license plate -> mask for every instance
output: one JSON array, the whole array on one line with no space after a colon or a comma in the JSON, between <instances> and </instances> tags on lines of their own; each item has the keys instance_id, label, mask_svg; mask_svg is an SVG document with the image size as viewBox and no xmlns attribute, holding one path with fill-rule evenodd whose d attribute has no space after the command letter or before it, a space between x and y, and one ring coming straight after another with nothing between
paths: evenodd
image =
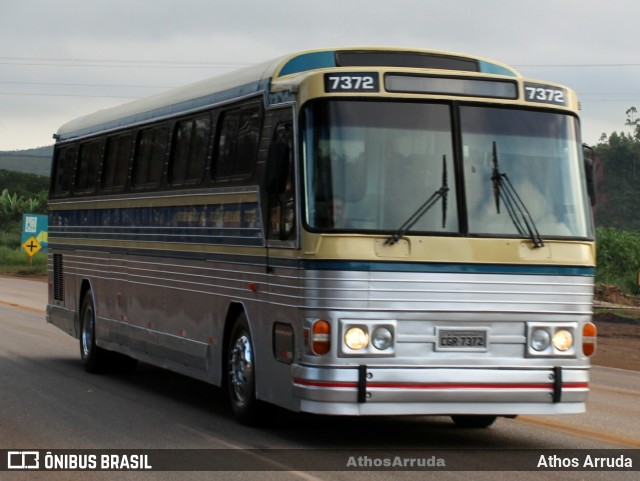
<instances>
[{"instance_id":1,"label":"license plate","mask_svg":"<svg viewBox=\"0 0 640 481\"><path fill-rule=\"evenodd\" d=\"M436 350L441 351L474 351L478 352L487 351L488 347L487 340L487 329L445 329L437 328L437 339Z\"/></svg>"}]
</instances>

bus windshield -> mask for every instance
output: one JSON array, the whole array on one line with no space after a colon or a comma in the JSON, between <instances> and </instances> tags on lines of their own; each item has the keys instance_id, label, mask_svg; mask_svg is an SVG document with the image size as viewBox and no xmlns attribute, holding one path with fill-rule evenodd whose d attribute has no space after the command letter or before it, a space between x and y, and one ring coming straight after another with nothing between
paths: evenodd
<instances>
[{"instance_id":1,"label":"bus windshield","mask_svg":"<svg viewBox=\"0 0 640 481\"><path fill-rule=\"evenodd\" d=\"M576 118L558 113L479 106L460 106L461 136L453 135L453 106L445 103L392 102L323 100L305 106L302 126L305 194L305 222L312 230L355 231L449 234L467 233L476 236L530 236L518 224L495 180L498 174L508 181L526 208L525 216L531 219L541 238L573 237L587 238L592 236L581 163L581 151ZM454 141L461 138L462 163L454 163ZM464 184L466 205L458 205L459 196L456 187ZM462 171L456 171L455 165L462 165ZM427 209L421 208L431 199Z\"/></svg>"},{"instance_id":2,"label":"bus windshield","mask_svg":"<svg viewBox=\"0 0 640 481\"><path fill-rule=\"evenodd\" d=\"M305 110L303 134L306 194L306 224L315 229L351 229L388 232L397 230L443 185L443 178L454 178L454 162L450 106L442 104L337 101L315 102ZM448 195L422 214L412 226L411 231L430 232L459 232L455 183L449 181Z\"/></svg>"}]
</instances>

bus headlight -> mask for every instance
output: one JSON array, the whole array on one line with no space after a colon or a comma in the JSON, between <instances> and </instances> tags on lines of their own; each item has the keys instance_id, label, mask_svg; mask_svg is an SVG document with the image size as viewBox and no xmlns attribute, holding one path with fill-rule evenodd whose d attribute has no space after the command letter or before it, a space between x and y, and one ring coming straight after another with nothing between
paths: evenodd
<instances>
[{"instance_id":1,"label":"bus headlight","mask_svg":"<svg viewBox=\"0 0 640 481\"><path fill-rule=\"evenodd\" d=\"M397 331L397 320L342 319L340 319L339 324L341 344L339 354L340 357L378 358L389 357L393 357L396 355Z\"/></svg>"},{"instance_id":2,"label":"bus headlight","mask_svg":"<svg viewBox=\"0 0 640 481\"><path fill-rule=\"evenodd\" d=\"M578 327L578 323L533 322L527 324L527 357L571 357L576 356L575 340Z\"/></svg>"},{"instance_id":3,"label":"bus headlight","mask_svg":"<svg viewBox=\"0 0 640 481\"><path fill-rule=\"evenodd\" d=\"M359 327L352 327L345 332L344 339L345 343L350 350L358 351L367 347L369 343L369 334Z\"/></svg>"},{"instance_id":4,"label":"bus headlight","mask_svg":"<svg viewBox=\"0 0 640 481\"><path fill-rule=\"evenodd\" d=\"M568 330L564 329L560 329L553 334L552 343L555 349L562 352L566 352L568 350L573 347L573 335Z\"/></svg>"},{"instance_id":5,"label":"bus headlight","mask_svg":"<svg viewBox=\"0 0 640 481\"><path fill-rule=\"evenodd\" d=\"M551 337L547 330L543 329L537 329L532 332L530 343L531 347L536 351L539 352L546 350L549 346L551 341Z\"/></svg>"},{"instance_id":6,"label":"bus headlight","mask_svg":"<svg viewBox=\"0 0 640 481\"><path fill-rule=\"evenodd\" d=\"M378 327L373 331L372 338L372 343L375 348L382 351L388 349L392 345L393 341L393 333L388 328L383 326L384 327Z\"/></svg>"}]
</instances>

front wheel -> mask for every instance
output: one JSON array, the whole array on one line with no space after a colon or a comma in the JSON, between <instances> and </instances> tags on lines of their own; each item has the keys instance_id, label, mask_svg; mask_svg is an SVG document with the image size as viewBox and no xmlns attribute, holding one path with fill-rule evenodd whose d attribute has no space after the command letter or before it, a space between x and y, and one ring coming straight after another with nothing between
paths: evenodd
<instances>
[{"instance_id":1,"label":"front wheel","mask_svg":"<svg viewBox=\"0 0 640 481\"><path fill-rule=\"evenodd\" d=\"M254 425L260 420L261 404L256 397L256 376L255 353L245 313L239 315L233 326L229 340L227 354L227 378L228 397L235 417L241 424Z\"/></svg>"}]
</instances>

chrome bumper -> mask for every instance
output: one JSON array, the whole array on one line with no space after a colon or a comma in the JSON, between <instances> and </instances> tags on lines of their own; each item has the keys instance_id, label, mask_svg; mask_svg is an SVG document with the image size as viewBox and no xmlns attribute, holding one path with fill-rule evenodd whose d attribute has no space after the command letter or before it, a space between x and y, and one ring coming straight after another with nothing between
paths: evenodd
<instances>
[{"instance_id":1,"label":"chrome bumper","mask_svg":"<svg viewBox=\"0 0 640 481\"><path fill-rule=\"evenodd\" d=\"M301 411L323 414L368 415L410 414L415 415L486 414L504 415L580 413L584 411L589 389L589 368L562 368L556 367L528 369L518 368L385 368L362 366L343 368L312 367L295 364L292 368L294 394L300 401Z\"/></svg>"}]
</instances>

